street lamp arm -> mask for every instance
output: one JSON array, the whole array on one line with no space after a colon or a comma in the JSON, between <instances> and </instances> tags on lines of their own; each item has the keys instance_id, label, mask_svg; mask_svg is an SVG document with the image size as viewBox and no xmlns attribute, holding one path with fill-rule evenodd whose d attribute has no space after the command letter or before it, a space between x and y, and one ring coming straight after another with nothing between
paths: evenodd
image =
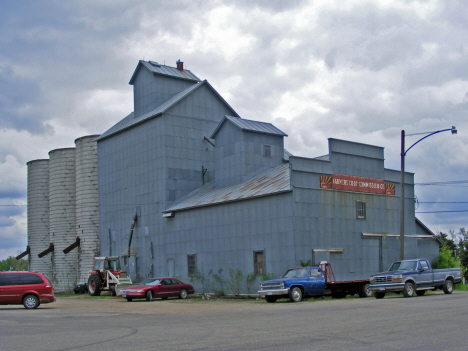
<instances>
[{"instance_id":1,"label":"street lamp arm","mask_svg":"<svg viewBox=\"0 0 468 351\"><path fill-rule=\"evenodd\" d=\"M446 129L433 132L420 139L417 141L412 145L404 152L404 157L410 149L423 140L435 134L446 131L452 131L452 133L454 129L452 128L448 129Z\"/></svg>"}]
</instances>

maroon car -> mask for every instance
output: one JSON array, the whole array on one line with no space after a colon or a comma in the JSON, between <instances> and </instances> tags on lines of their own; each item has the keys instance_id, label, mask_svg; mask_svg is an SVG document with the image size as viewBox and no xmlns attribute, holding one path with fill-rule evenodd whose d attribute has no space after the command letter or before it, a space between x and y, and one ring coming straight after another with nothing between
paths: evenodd
<instances>
[{"instance_id":1,"label":"maroon car","mask_svg":"<svg viewBox=\"0 0 468 351\"><path fill-rule=\"evenodd\" d=\"M0 305L19 304L23 304L26 309L35 309L42 303L51 303L56 301L53 285L50 281L44 274L35 272L0 272Z\"/></svg>"},{"instance_id":2,"label":"maroon car","mask_svg":"<svg viewBox=\"0 0 468 351\"><path fill-rule=\"evenodd\" d=\"M139 286L132 286L119 291L118 296L125 298L129 301L136 299L141 299L146 298L147 301L151 301L155 298L167 299L169 297L178 297L182 299L187 298L188 294L193 294L195 291L192 285L184 283L174 278L148 278L137 285Z\"/></svg>"}]
</instances>

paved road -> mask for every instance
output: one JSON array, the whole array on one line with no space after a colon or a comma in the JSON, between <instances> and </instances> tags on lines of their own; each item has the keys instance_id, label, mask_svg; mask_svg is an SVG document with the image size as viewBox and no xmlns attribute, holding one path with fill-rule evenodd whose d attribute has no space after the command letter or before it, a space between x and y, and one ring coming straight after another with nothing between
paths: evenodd
<instances>
[{"instance_id":1,"label":"paved road","mask_svg":"<svg viewBox=\"0 0 468 351\"><path fill-rule=\"evenodd\" d=\"M263 301L212 301L176 300L128 303L122 299L91 299L59 298L56 303L41 306L36 310L26 310L21 306L0 306L0 350L195 350L380 350L468 350L468 292L456 292L448 296L438 292L424 297L403 298L398 296L382 299L349 299L293 303L287 301L268 304Z\"/></svg>"}]
</instances>

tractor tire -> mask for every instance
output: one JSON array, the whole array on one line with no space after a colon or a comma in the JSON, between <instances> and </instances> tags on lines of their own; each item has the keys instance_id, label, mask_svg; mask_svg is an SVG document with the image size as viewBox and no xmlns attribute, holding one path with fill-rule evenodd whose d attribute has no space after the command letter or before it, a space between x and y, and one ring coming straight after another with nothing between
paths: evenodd
<instances>
[{"instance_id":1,"label":"tractor tire","mask_svg":"<svg viewBox=\"0 0 468 351\"><path fill-rule=\"evenodd\" d=\"M128 297L126 298L128 302L132 302L133 299Z\"/></svg>"},{"instance_id":2,"label":"tractor tire","mask_svg":"<svg viewBox=\"0 0 468 351\"><path fill-rule=\"evenodd\" d=\"M91 274L88 280L88 291L89 295L94 296L100 296L101 290L102 282L100 278L97 274Z\"/></svg>"},{"instance_id":3,"label":"tractor tire","mask_svg":"<svg viewBox=\"0 0 468 351\"><path fill-rule=\"evenodd\" d=\"M110 285L109 287L111 297L112 296L116 296L116 290L115 285Z\"/></svg>"}]
</instances>

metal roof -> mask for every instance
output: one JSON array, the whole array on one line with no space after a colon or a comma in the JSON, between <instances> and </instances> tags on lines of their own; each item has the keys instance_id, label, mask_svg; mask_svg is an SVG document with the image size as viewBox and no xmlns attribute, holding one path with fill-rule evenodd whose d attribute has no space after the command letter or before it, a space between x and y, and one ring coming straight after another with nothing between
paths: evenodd
<instances>
[{"instance_id":1,"label":"metal roof","mask_svg":"<svg viewBox=\"0 0 468 351\"><path fill-rule=\"evenodd\" d=\"M229 202L251 199L257 197L275 194L292 190L290 182L290 173L289 164L273 167L243 183L223 188L216 188L214 182L201 187L190 194L184 199L178 203L168 208L165 213L219 204Z\"/></svg>"},{"instance_id":2,"label":"metal roof","mask_svg":"<svg viewBox=\"0 0 468 351\"><path fill-rule=\"evenodd\" d=\"M283 160L288 161L289 161L290 156L293 156L290 152L285 149L284 150Z\"/></svg>"},{"instance_id":3,"label":"metal roof","mask_svg":"<svg viewBox=\"0 0 468 351\"><path fill-rule=\"evenodd\" d=\"M153 110L149 112L139 116L135 117L133 112L102 134L95 140L101 140L105 138L143 122L148 119L153 118L165 112L201 86L206 85L222 102L226 104L233 113L237 114L232 108L219 94L205 79L203 82L199 82L176 94Z\"/></svg>"},{"instance_id":4,"label":"metal roof","mask_svg":"<svg viewBox=\"0 0 468 351\"><path fill-rule=\"evenodd\" d=\"M313 159L317 160L326 161L330 161L329 156L329 154L327 154L322 156L321 156L313 158Z\"/></svg>"},{"instance_id":5,"label":"metal roof","mask_svg":"<svg viewBox=\"0 0 468 351\"><path fill-rule=\"evenodd\" d=\"M152 72L152 73L157 74L169 76L176 78L193 80L198 81L202 81L198 77L188 70L181 71L174 67L163 65L153 61L146 61L140 60L128 84L133 84L136 77L138 71L142 66L146 68Z\"/></svg>"},{"instance_id":6,"label":"metal roof","mask_svg":"<svg viewBox=\"0 0 468 351\"><path fill-rule=\"evenodd\" d=\"M239 128L243 130L273 135L286 136L288 135L280 130L270 123L241 119L237 117L228 116L224 116L223 120L219 124L214 131L211 136L213 139L218 131L224 123L225 121L229 121Z\"/></svg>"}]
</instances>

